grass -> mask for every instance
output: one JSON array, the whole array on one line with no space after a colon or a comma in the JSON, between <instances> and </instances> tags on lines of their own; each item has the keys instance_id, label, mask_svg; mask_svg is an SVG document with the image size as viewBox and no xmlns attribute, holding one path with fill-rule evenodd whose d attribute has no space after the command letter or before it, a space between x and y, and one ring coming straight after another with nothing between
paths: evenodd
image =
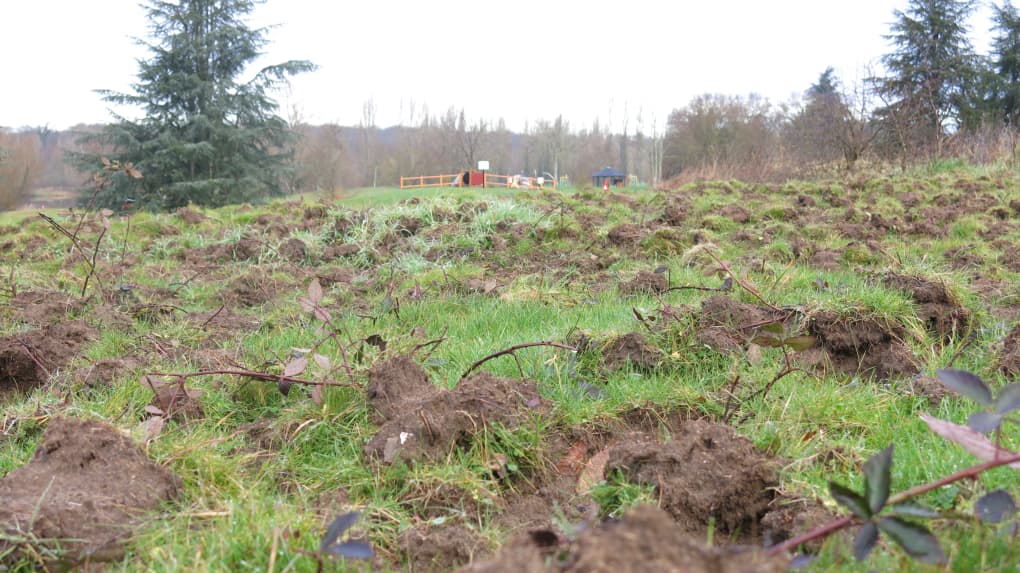
<instances>
[{"instance_id":1,"label":"grass","mask_svg":"<svg viewBox=\"0 0 1020 573\"><path fill-rule=\"evenodd\" d=\"M689 288L662 294L623 294L618 286L640 271L663 267L671 286L717 287L724 276L716 258L733 271L738 283L727 296L747 304L770 304L808 316L825 310L854 321L868 316L901 327L924 375L950 364L971 370L1001 386L1007 379L996 367L996 347L1011 325L996 318L1016 306L1018 273L996 262L1007 254L984 239L992 225L1007 242L1020 240L1020 228L1010 221L1002 225L983 208L941 222L942 236L919 236L906 230L908 214L936 207L935 198L963 178L1004 206L1020 198L1020 177L1005 171L974 173L968 168L943 164L888 180L869 181L862 191L847 191L837 183L792 182L776 189L730 181L672 191L691 200L690 221L682 227L655 229L631 245L611 245L605 234L618 224L654 224L668 198L651 190L637 190L626 203L590 191L531 194L498 189L354 190L324 204L328 217L301 228L304 210L319 198L290 198L261 207L232 207L202 212L210 219L190 226L174 215L135 214L130 221L118 217L96 253L103 284L131 283L144 302L164 301L185 310L152 320L131 319L128 329L105 328L64 371L95 361L133 356L145 366L119 374L109 387L87 388L61 372L49 387L24 395L4 395L4 422L17 421L0 439L0 474L27 463L49 416L61 414L108 420L141 440L139 425L153 393L138 381L143 371L195 371L215 352L251 367L277 373L294 350L313 346L323 335L298 301L314 274L340 266L350 271L352 280L326 287L322 305L329 311L360 382L371 365L442 337L422 361L433 383L452 389L469 366L484 356L522 342L570 340L581 333L601 342L637 330L664 354L659 368L607 370L598 351L573 357L562 350L537 346L483 365L493 375L533 380L552 410L516 427L490 426L469 444L438 461L388 466L364 459L362 448L378 428L363 390L329 388L317 404L301 386L282 396L273 385L218 375L188 380L189 387L203 390L201 420L172 421L146 448L147 454L183 479L183 495L133 536L128 554L109 568L113 571L267 570L314 571L317 538L334 515L357 507L365 512L356 529L377 547L379 567L402 570L405 557L397 540L405 531L430 520L466 524L493 550L510 535L499 519L508 495L525 495L558 461L552 443L566 433L605 427L633 408L657 408L722 419L728 383L739 375L738 394L746 397L767 386L784 364L780 349L720 353L699 340L696 316L711 293ZM860 463L895 442L894 491L936 479L974 462L965 452L931 434L917 416L922 412L961 423L972 409L956 397L932 407L924 397L911 396L904 381L877 381L836 372L796 372L779 380L769 392L740 401L730 423L762 450L785 461L779 489L786 495L826 499L829 480L859 486ZM66 240L29 215L3 214L0 225L12 226L13 253L25 249L12 273L18 290L80 290L86 268L65 264ZM972 340L941 341L924 327L918 302L880 280L889 271L941 280L977 321ZM1009 570L1019 550L986 527L943 521L934 526L956 570ZM276 290L264 304L231 309L262 321L259 330L220 332L211 339L188 323L185 313L216 311L226 300L223 290L241 274L270 279ZM809 571L911 571L915 565L894 548L879 549L867 564L855 564L847 550L832 541ZM973 483L931 493L925 503L966 514L979 494L1001 486L1018 493L1010 470L999 470ZM616 515L636 503L656 503L655 490L611 477L592 493L603 515ZM829 203L829 189L856 202L854 224L867 225L865 212L900 221L900 227L871 229L867 237L854 236L832 223L847 220L847 207ZM278 250L284 238L259 221L263 214L279 215L308 248L305 259L289 261ZM192 251L233 244L246 237L262 245L255 259L204 261ZM953 268L945 254L964 247L977 256L977 268ZM10 334L31 328L15 320L15 308L0 308L0 332ZM836 267L816 268L807 255L824 248L840 253ZM804 193L818 204L788 221L792 201ZM344 258L322 261L329 249L348 242L358 249ZM328 341L316 350L337 365L344 359L337 345ZM719 209L740 204L752 221L741 225ZM982 290L974 285L976 275L998 281L1001 290ZM907 209L897 193L919 193L921 202ZM507 478L493 480L492 460L502 458ZM91 321L100 293L93 282L93 300L82 316ZM375 335L387 343L385 352L365 341ZM401 230L409 217L421 223L412 233ZM488 294L471 281L495 282ZM89 228L83 236L90 245L98 231ZM642 325L635 313L658 320ZM580 382L599 389L594 398Z\"/></svg>"}]
</instances>

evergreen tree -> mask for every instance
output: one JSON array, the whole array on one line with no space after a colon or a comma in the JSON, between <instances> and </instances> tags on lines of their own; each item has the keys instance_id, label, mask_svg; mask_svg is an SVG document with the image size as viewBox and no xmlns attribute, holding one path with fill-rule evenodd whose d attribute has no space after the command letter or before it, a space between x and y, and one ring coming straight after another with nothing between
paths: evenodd
<instances>
[{"instance_id":1,"label":"evergreen tree","mask_svg":"<svg viewBox=\"0 0 1020 573\"><path fill-rule=\"evenodd\" d=\"M1011 126L1020 125L1020 15L1010 1L1007 0L1002 6L993 6L994 12L993 16L994 26L992 31L996 33L992 45L992 55L994 67L999 79L996 101L1004 122Z\"/></svg>"},{"instance_id":2,"label":"evergreen tree","mask_svg":"<svg viewBox=\"0 0 1020 573\"><path fill-rule=\"evenodd\" d=\"M145 117L137 122L114 113L116 121L100 134L100 140L114 151L107 156L124 164L130 163L145 176L137 181L125 176L112 177L96 199L99 206L116 206L129 197L140 207L157 210L173 209L191 203L213 206L261 199L281 193L280 181L289 166L289 153L293 137L270 94L291 75L315 68L308 61L291 61L263 68L246 81L240 79L267 43L267 29L249 29L244 20L252 12L259 0L150 0L146 6L151 42L137 41L149 49L151 58L139 62L140 68L132 93L101 91L104 101L144 109ZM98 165L96 156L78 158Z\"/></svg>"},{"instance_id":3,"label":"evergreen tree","mask_svg":"<svg viewBox=\"0 0 1020 573\"><path fill-rule=\"evenodd\" d=\"M976 0L910 0L906 11L895 10L891 33L887 38L893 45L893 52L882 57L882 61L889 75L876 80L876 90L886 103L885 109L879 111L903 147L932 145L932 151L938 155L947 132L960 126L969 112L969 93L978 75L979 65L968 38L967 19L976 7Z\"/></svg>"}]
</instances>

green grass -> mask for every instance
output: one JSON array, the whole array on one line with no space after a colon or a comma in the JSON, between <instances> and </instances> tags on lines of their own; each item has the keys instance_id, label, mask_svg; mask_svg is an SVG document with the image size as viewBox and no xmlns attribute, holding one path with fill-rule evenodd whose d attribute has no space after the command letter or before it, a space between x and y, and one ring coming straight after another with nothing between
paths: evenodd
<instances>
[{"instance_id":1,"label":"green grass","mask_svg":"<svg viewBox=\"0 0 1020 573\"><path fill-rule=\"evenodd\" d=\"M475 360L517 344L541 341L570 343L583 333L598 344L580 355L542 345L489 361L481 369L506 378L532 380L551 409L512 427L492 425L440 460L391 466L365 459L363 448L378 426L362 388L327 388L317 404L299 384L284 397L274 384L216 375L187 379L188 387L202 390L202 419L172 422L145 448L148 455L183 479L183 496L135 534L127 555L109 570L315 571L317 539L334 515L357 508L365 513L354 532L373 541L381 568L404 568L398 537L409 528L436 520L467 525L493 550L511 534L499 520L507 499L541 484L571 432L589 435L638 407L722 419L731 382L740 381L730 423L762 450L782 460L779 490L786 495L821 499L829 505L828 481L861 487L860 466L869 456L894 442L893 491L934 480L975 462L966 452L928 432L920 412L962 424L973 407L952 396L937 406L908 393L906 380L875 381L840 373L793 372L762 393L784 366L783 351L768 347L720 353L699 339L701 304L720 293L745 304L773 306L801 317L828 310L853 322L868 319L900 327L924 375L949 365L972 370L999 387L1009 380L996 369L998 345L1012 326L1000 318L1019 303L1018 274L1001 262L1020 237L1020 227L976 209L939 222L942 236L918 236L909 229L911 212L937 207L935 198L964 180L1005 206L1020 198L1020 177L1004 170L978 172L967 166L940 164L891 179L871 179L854 195L857 223L866 226L869 212L897 222L864 238L843 235L830 221L845 221L846 207L830 207L826 196L847 194L845 182L793 182L773 188L734 181L697 184L669 192L690 200L691 221L675 229L658 223L668 197L647 188L631 191L632 202L605 199L600 192L525 193L500 189L359 189L324 203L326 218L308 223L302 215L319 197L293 197L263 206L202 211L210 220L188 225L175 215L135 214L130 220L117 218L96 252L100 281L90 281L87 320L111 285L131 283L145 302L165 302L181 309L157 320L132 319L129 329L106 328L46 387L25 396L5 395L0 444L0 474L28 462L49 416L60 414L107 420L141 441L141 423L153 393L138 380L145 371L194 372L222 357L276 375L294 352L313 347L337 366L345 354L300 307L313 275L343 266L355 278L326 287L324 301L359 386L373 363L414 351L435 385L452 389ZM46 245L28 250L12 274L17 289L79 291L88 271L80 262L65 263L66 239L34 220L9 235L17 246L41 236ZM942 281L976 321L969 339L942 341L924 328L921 303L881 281L888 271ZM1019 550L988 527L942 520L933 525L956 570L1010 570ZM271 279L278 290L265 305L229 309L262 322L257 330L218 331L211 337L188 321L185 313L214 312L224 304L223 288L239 276ZM923 497L929 505L967 515L980 494L1002 486L1017 495L1016 477L1005 468ZM878 549L869 562L856 565L847 549L832 541L808 571L910 571L917 567L893 546ZM659 368L606 370L601 344L635 330L663 353ZM618 515L636 503L657 503L656 491L612 476L592 492L602 515ZM617 285L662 266L671 286L716 288L726 274L718 260L738 278L729 294L688 288L660 294L623 295ZM135 356L143 366L119 375L110 387L86 388L66 373L96 360ZM288 261L278 252L285 238L259 220L277 214L308 250L304 261ZM251 261L203 259L211 250L244 238L258 240L259 251ZM647 232L632 245L611 245L605 233L622 223L646 226ZM32 328L15 320L15 308L0 306L0 332L8 334ZM822 248L838 252L837 268L816 268L807 257ZM787 214L802 193L816 201L802 221L787 220ZM976 257L977 268L954 268L946 255L962 248ZM751 222L740 225L719 209L732 203L749 210ZM331 247L358 244L357 252L324 261ZM896 192L919 193L919 205L907 209ZM24 216L3 214L0 225L19 225ZM492 460L504 460L501 479L493 479ZM410 218L421 224L411 236L402 229ZM1010 425L1004 437L1015 445L1020 434ZM478 292L477 282L494 281L492 292ZM992 289L975 282L977 276L997 281ZM98 233L90 228L82 236L90 246ZM991 227L1004 242L985 240ZM366 340L385 340L385 352ZM566 518L549 507L555 524Z\"/></svg>"}]
</instances>

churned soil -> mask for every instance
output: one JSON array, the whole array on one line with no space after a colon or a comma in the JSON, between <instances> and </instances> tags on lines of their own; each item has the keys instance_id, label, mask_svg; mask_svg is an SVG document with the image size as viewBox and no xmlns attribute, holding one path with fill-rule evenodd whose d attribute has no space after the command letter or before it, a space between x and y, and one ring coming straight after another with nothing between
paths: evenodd
<instances>
[{"instance_id":1,"label":"churned soil","mask_svg":"<svg viewBox=\"0 0 1020 573\"><path fill-rule=\"evenodd\" d=\"M68 321L48 325L36 330L0 337L0 396L13 391L27 391L44 384L52 373L65 366L82 351L83 347L97 337L96 330L82 321Z\"/></svg>"},{"instance_id":2,"label":"churned soil","mask_svg":"<svg viewBox=\"0 0 1020 573\"><path fill-rule=\"evenodd\" d=\"M919 372L918 361L904 340L907 335L902 325L886 322L870 316L842 316L830 311L823 311L811 317L808 326L809 333L817 338L817 345L798 354L798 360L806 366L824 371L832 370L851 376L873 377L880 380L885 380L911 377Z\"/></svg>"},{"instance_id":3,"label":"churned soil","mask_svg":"<svg viewBox=\"0 0 1020 573\"><path fill-rule=\"evenodd\" d=\"M12 550L7 559L26 559L34 555L47 556L37 565L48 567L61 563L65 566L83 561L103 561L119 559L123 554L122 542L148 518L146 514L155 510L163 503L176 497L180 488L180 480L167 470L151 461L113 426L99 421L70 418L55 418L50 421L30 463L12 471L0 481L0 556Z\"/></svg>"}]
</instances>

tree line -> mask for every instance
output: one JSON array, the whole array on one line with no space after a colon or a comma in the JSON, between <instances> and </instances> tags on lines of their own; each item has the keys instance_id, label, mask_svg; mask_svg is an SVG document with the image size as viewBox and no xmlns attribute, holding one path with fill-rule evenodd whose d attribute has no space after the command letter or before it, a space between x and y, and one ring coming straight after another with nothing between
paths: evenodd
<instances>
[{"instance_id":1,"label":"tree line","mask_svg":"<svg viewBox=\"0 0 1020 573\"><path fill-rule=\"evenodd\" d=\"M111 124L76 130L74 135L42 129L0 130L0 206L12 206L34 186L76 185L101 166L101 157L134 166L144 177L113 177L92 197L102 206L120 206L126 198L147 209L172 209L188 203L213 205L258 200L288 192L393 185L403 176L454 173L487 159L493 171L510 174L545 175L584 185L592 172L609 164L652 186L679 179L734 177L755 181L855 171L863 164L906 166L945 157L961 157L974 162L1015 161L1020 130L1020 15L1009 0L993 7L991 52L978 55L969 41L967 23L977 5L977 0L910 0L905 10L895 10L887 38L890 48L873 70L861 70L861 77L848 82L829 67L798 98L778 103L757 95L702 94L673 110L665 120L625 110L620 124L573 124L562 117L531 122L521 131L510 131L503 120L474 119L463 109L450 108L439 113L411 104L406 118L398 126L377 127L375 104L366 101L358 126L308 125L294 109L285 119L271 96L291 75L315 69L309 61L293 61L265 67L245 83L237 79L267 43L266 30L249 30L243 21L255 6L255 0L151 0L147 8L153 37L142 42L152 56L139 62L138 80L132 93L99 92L108 103L139 106L146 114L140 121L116 116Z\"/></svg>"}]
</instances>

